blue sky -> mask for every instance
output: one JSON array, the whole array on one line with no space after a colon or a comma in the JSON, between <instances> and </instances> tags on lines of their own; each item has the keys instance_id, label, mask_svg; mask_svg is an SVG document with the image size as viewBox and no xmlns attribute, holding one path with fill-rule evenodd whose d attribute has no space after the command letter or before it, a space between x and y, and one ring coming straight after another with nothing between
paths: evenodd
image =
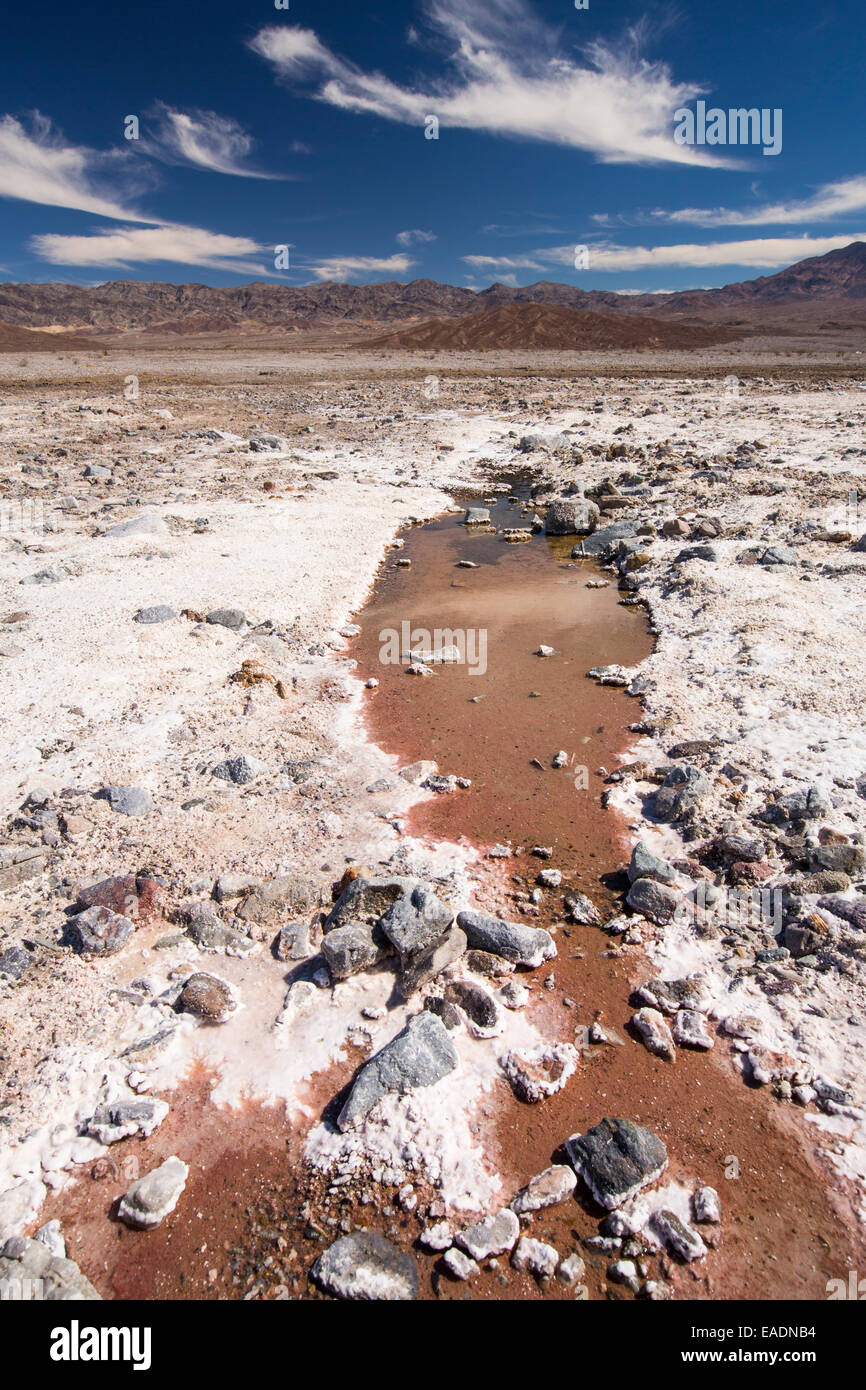
<instances>
[{"instance_id":1,"label":"blue sky","mask_svg":"<svg viewBox=\"0 0 866 1390\"><path fill-rule=\"evenodd\" d=\"M496 280L523 285L543 278L622 292L717 285L762 274L866 236L866 172L862 116L866 15L862 0L685 0L672 4L560 0L389 0L378 3L251 0L149 0L146 6L48 1L6 9L0 70L0 280L93 283L124 278L233 285L259 279L290 284L430 278L480 288ZM777 154L763 154L768 139L731 144L727 113L733 108L765 109L782 141ZM726 116L712 129L728 143L680 143L676 111L697 112L699 103ZM125 139L129 115L138 118L138 139Z\"/></svg>"}]
</instances>

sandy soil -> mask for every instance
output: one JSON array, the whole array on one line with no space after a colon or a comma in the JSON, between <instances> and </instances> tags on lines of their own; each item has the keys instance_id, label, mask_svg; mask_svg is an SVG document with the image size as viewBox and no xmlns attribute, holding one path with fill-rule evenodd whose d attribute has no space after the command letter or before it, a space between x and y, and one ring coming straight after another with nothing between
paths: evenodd
<instances>
[{"instance_id":1,"label":"sandy soil","mask_svg":"<svg viewBox=\"0 0 866 1390\"><path fill-rule=\"evenodd\" d=\"M34 962L21 980L0 986L3 1091L0 1190L31 1183L34 1209L18 1224L28 1231L57 1206L87 1274L96 1280L100 1242L75 1226L81 1178L104 1151L77 1131L100 1097L127 1092L131 1067L184 1115L190 1068L206 1067L214 1112L242 1120L238 1107L264 1102L288 1117L299 1162L303 1136L358 1059L393 1035L405 1015L364 1018L388 993L379 976L355 977L329 995L302 1057L274 1032L288 973L260 940L249 957L204 956L166 919L143 922L123 954L87 964L60 945L65 912L79 888L111 875L147 871L163 884L166 917L225 875L311 877L325 896L348 862L423 873L449 901L496 900L502 890L470 848L419 840L406 818L419 789L392 776L399 760L368 740L346 649L351 623L400 526L445 510L452 492L528 466L550 494L612 478L629 497L623 516L720 520L713 561L675 559L689 540L654 538L638 583L659 640L641 670L648 683L634 758L659 767L675 743L721 738L723 755L706 763L714 788L698 840L763 808L769 793L820 784L830 804L822 825L862 843L866 757L862 721L865 556L849 547L863 531L864 385L854 364L749 359L768 378L723 382L744 365L720 349L696 363L685 354L548 365L511 354L494 365L355 354L147 355L0 361L3 520L0 673L6 757L0 778L5 824L2 949L25 942ZM794 1107L769 1086L748 1094L751 1119L797 1149L803 1174L833 1171L831 1202L803 1235L815 1239L863 1200L866 1017L862 942L846 925L818 970L782 962L732 972L736 946L682 922L650 932L624 960L622 1006L648 952L665 976L700 968L713 987L717 1022L736 1011L757 1016L763 1042L850 1094L834 1108ZM447 1202L483 1210L502 1201L502 1136L475 1113L493 1073L462 1043L464 1081L443 1106L421 1107L415 1134L428 1139ZM186 1017L167 1040L130 1057L125 1051L171 1023L174 982L201 967L231 980L243 1005L227 1025L203 1030ZM653 782L638 774L607 788L626 825L684 864L695 845L652 820ZM109 784L146 788L156 809L139 819L118 815L93 794ZM265 766L247 787L214 778L214 764L243 753ZM746 549L795 543L799 565L743 565ZM211 608L242 608L249 622L241 633L199 621ZM807 1297L856 1254L854 1243L809 1276ZM154 626L133 623L136 610L159 603L188 614ZM544 1010L513 1016L514 1040L545 1033ZM58 818L43 825L22 802L43 787ZM251 659L278 681L246 686L229 678ZM734 1253L714 1276L726 1296L738 1296ZM152 516L150 533L108 537L114 524ZM137 1150L144 1165L163 1156L160 1131ZM383 776L395 783L384 804L365 790ZM542 1137L526 1145L524 1162L544 1166ZM678 1180L707 1180L672 1153ZM278 435L277 447L250 450L251 436ZM679 1296L695 1296L674 1269L668 1274ZM306 781L295 780L299 760L315 764ZM739 781L721 773L725 759L743 771ZM684 892L697 880L684 868L677 882ZM776 880L791 867L771 856ZM169 1133L179 1153L183 1127Z\"/></svg>"}]
</instances>

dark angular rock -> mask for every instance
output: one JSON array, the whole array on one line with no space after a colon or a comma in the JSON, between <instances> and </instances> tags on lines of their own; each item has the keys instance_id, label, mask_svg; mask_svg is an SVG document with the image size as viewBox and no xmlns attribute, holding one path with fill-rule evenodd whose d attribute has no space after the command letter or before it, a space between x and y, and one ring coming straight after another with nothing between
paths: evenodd
<instances>
[{"instance_id":1,"label":"dark angular rock","mask_svg":"<svg viewBox=\"0 0 866 1390\"><path fill-rule=\"evenodd\" d=\"M207 624L223 626L232 630L239 631L247 625L247 618L243 610L231 609L215 609L207 613L206 620Z\"/></svg>"},{"instance_id":2,"label":"dark angular rock","mask_svg":"<svg viewBox=\"0 0 866 1390\"><path fill-rule=\"evenodd\" d=\"M97 796L108 801L114 813L135 817L147 815L154 810L154 803L150 794L146 789L139 787L108 786L100 791Z\"/></svg>"},{"instance_id":3,"label":"dark angular rock","mask_svg":"<svg viewBox=\"0 0 866 1390\"><path fill-rule=\"evenodd\" d=\"M660 883L669 884L674 881L676 873L672 865L667 861L653 854L643 840L639 841L634 847L628 869L628 876L631 884L640 879L653 879Z\"/></svg>"},{"instance_id":4,"label":"dark angular rock","mask_svg":"<svg viewBox=\"0 0 866 1390\"><path fill-rule=\"evenodd\" d=\"M382 1096L393 1092L404 1094L417 1088L433 1085L457 1067L457 1053L442 1021L432 1013L425 1011L411 1018L402 1031L365 1065L361 1068L337 1120L338 1127L343 1131L364 1118Z\"/></svg>"},{"instance_id":5,"label":"dark angular rock","mask_svg":"<svg viewBox=\"0 0 866 1390\"><path fill-rule=\"evenodd\" d=\"M655 798L655 814L661 820L669 822L677 820L697 809L711 792L711 784L705 775L696 766L689 764L682 764L673 768L667 775Z\"/></svg>"},{"instance_id":6,"label":"dark angular rock","mask_svg":"<svg viewBox=\"0 0 866 1390\"><path fill-rule=\"evenodd\" d=\"M370 877L360 876L348 884L329 914L322 929L327 933L349 920L377 922L397 900L412 892L418 884L417 880L406 877Z\"/></svg>"},{"instance_id":7,"label":"dark angular rock","mask_svg":"<svg viewBox=\"0 0 866 1390\"><path fill-rule=\"evenodd\" d=\"M625 902L637 912L658 924L666 924L673 920L678 906L682 900L682 895L676 890L663 883L650 878L638 878L632 884Z\"/></svg>"},{"instance_id":8,"label":"dark angular rock","mask_svg":"<svg viewBox=\"0 0 866 1390\"><path fill-rule=\"evenodd\" d=\"M364 922L350 921L326 934L322 942L321 950L333 979L339 981L373 967L394 953L393 946L378 928Z\"/></svg>"},{"instance_id":9,"label":"dark angular rock","mask_svg":"<svg viewBox=\"0 0 866 1390\"><path fill-rule=\"evenodd\" d=\"M469 946L502 956L514 963L535 968L556 955L556 947L550 934L543 929L527 927L522 924L514 924L481 912L467 910L458 914L457 922L466 935Z\"/></svg>"},{"instance_id":10,"label":"dark angular rock","mask_svg":"<svg viewBox=\"0 0 866 1390\"><path fill-rule=\"evenodd\" d=\"M33 956L31 952L19 944L13 944L0 951L0 975L4 975L14 980L20 980L33 963Z\"/></svg>"},{"instance_id":11,"label":"dark angular rock","mask_svg":"<svg viewBox=\"0 0 866 1390\"><path fill-rule=\"evenodd\" d=\"M135 613L133 621L139 624L158 624L176 619L178 615L174 609L166 605L154 605L140 609Z\"/></svg>"},{"instance_id":12,"label":"dark angular rock","mask_svg":"<svg viewBox=\"0 0 866 1390\"><path fill-rule=\"evenodd\" d=\"M607 1117L585 1134L572 1136L565 1145L570 1162L600 1205L611 1211L620 1206L633 1195L658 1178L667 1166L667 1153L664 1143L651 1131L628 1120Z\"/></svg>"}]
</instances>

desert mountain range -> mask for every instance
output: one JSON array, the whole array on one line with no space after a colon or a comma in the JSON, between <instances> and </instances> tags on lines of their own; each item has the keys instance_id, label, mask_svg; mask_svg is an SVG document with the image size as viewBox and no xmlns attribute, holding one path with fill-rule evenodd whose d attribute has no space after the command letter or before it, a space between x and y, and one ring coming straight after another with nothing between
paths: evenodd
<instances>
[{"instance_id":1,"label":"desert mountain range","mask_svg":"<svg viewBox=\"0 0 866 1390\"><path fill-rule=\"evenodd\" d=\"M52 329L50 347L63 347L58 331L97 337L108 344L120 337L287 334L321 331L362 332L373 342L382 341L380 329L392 329L387 341L404 346L561 346L564 333L575 346L688 345L678 334L673 342L661 321L697 324L715 323L745 326L797 317L841 317L848 322L866 322L866 243L858 243L797 263L777 273L708 290L628 295L545 281L517 289L497 282L481 292L422 278L408 283L389 282L361 285L331 282L297 288L260 281L236 287L117 280L89 287L60 283L0 284L0 324L4 325L3 338L10 329ZM655 321L635 332L611 321L648 315ZM519 306L548 306L557 313L514 313ZM690 340L696 345L710 341L703 330ZM416 329L411 343L398 325ZM581 311L571 322L558 311ZM472 316L475 332L459 321ZM444 333L440 321L450 321L452 328ZM714 332L712 341L722 341L726 335Z\"/></svg>"}]
</instances>

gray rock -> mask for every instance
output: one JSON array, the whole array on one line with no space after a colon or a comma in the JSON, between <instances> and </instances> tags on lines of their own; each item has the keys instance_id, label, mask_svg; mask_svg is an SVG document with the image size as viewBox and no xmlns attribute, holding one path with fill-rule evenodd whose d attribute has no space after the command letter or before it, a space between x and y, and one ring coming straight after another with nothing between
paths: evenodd
<instances>
[{"instance_id":1,"label":"gray rock","mask_svg":"<svg viewBox=\"0 0 866 1390\"><path fill-rule=\"evenodd\" d=\"M15 1236L9 1239L0 1248L0 1297L4 1301L99 1301L101 1296L75 1263L52 1249L47 1240Z\"/></svg>"},{"instance_id":2,"label":"gray rock","mask_svg":"<svg viewBox=\"0 0 866 1390\"><path fill-rule=\"evenodd\" d=\"M33 963L33 953L17 943L14 943L0 952L0 975L4 975L13 980L20 980Z\"/></svg>"},{"instance_id":3,"label":"gray rock","mask_svg":"<svg viewBox=\"0 0 866 1390\"><path fill-rule=\"evenodd\" d=\"M469 946L498 955L517 964L536 968L546 961L556 956L556 948L553 939L546 930L507 922L487 914L472 910L467 910L458 914L457 922L466 935Z\"/></svg>"},{"instance_id":4,"label":"gray rock","mask_svg":"<svg viewBox=\"0 0 866 1390\"><path fill-rule=\"evenodd\" d=\"M663 884L672 884L677 873L669 862L653 854L644 841L639 841L634 847L628 869L628 876L631 884L640 879L652 879Z\"/></svg>"},{"instance_id":5,"label":"gray rock","mask_svg":"<svg viewBox=\"0 0 866 1390\"><path fill-rule=\"evenodd\" d=\"M103 1144L108 1145L136 1135L147 1137L160 1125L168 1114L169 1106L164 1100L147 1098L139 1100L120 1100L100 1105L84 1128L84 1132Z\"/></svg>"},{"instance_id":6,"label":"gray rock","mask_svg":"<svg viewBox=\"0 0 866 1390\"><path fill-rule=\"evenodd\" d=\"M159 1225L174 1209L185 1187L189 1172L188 1165L173 1155L151 1172L133 1183L121 1200L117 1215L128 1225L142 1229L151 1229Z\"/></svg>"},{"instance_id":7,"label":"gray rock","mask_svg":"<svg viewBox=\"0 0 866 1390\"><path fill-rule=\"evenodd\" d=\"M106 538L117 538L155 535L159 536L168 534L168 528L164 520L155 513L145 513L130 518L111 527L105 533Z\"/></svg>"},{"instance_id":8,"label":"gray rock","mask_svg":"<svg viewBox=\"0 0 866 1390\"><path fill-rule=\"evenodd\" d=\"M370 969L394 954L393 947L378 927L373 927L364 922L350 921L330 932L323 938L321 950L334 981L340 981L362 971Z\"/></svg>"},{"instance_id":9,"label":"gray rock","mask_svg":"<svg viewBox=\"0 0 866 1390\"><path fill-rule=\"evenodd\" d=\"M383 1095L395 1092L402 1095L417 1088L433 1085L457 1067L456 1050L445 1026L437 1016L426 1010L409 1020L404 1029L360 1070L337 1120L338 1128L343 1131L364 1118Z\"/></svg>"},{"instance_id":10,"label":"gray rock","mask_svg":"<svg viewBox=\"0 0 866 1390\"><path fill-rule=\"evenodd\" d=\"M824 871L841 872L853 877L863 868L865 858L863 846L852 843L829 843L809 847L809 866L812 871Z\"/></svg>"},{"instance_id":11,"label":"gray rock","mask_svg":"<svg viewBox=\"0 0 866 1390\"><path fill-rule=\"evenodd\" d=\"M380 919L379 926L398 952L402 967L411 966L412 962L442 940L454 920L453 910L438 899L434 893L423 884L419 884L410 891L397 898Z\"/></svg>"},{"instance_id":12,"label":"gray rock","mask_svg":"<svg viewBox=\"0 0 866 1390\"><path fill-rule=\"evenodd\" d=\"M302 921L289 923L282 927L273 945L273 954L279 961L297 961L306 959L315 953L312 929L308 923Z\"/></svg>"},{"instance_id":13,"label":"gray rock","mask_svg":"<svg viewBox=\"0 0 866 1390\"><path fill-rule=\"evenodd\" d=\"M484 508L473 507L466 510L464 524L468 526L476 525L489 524L490 520L490 513L488 509Z\"/></svg>"},{"instance_id":14,"label":"gray rock","mask_svg":"<svg viewBox=\"0 0 866 1390\"><path fill-rule=\"evenodd\" d=\"M589 534L594 530L600 514L599 508L596 503L584 497L558 499L551 503L545 516L544 523L545 532L552 535Z\"/></svg>"},{"instance_id":15,"label":"gray rock","mask_svg":"<svg viewBox=\"0 0 866 1390\"><path fill-rule=\"evenodd\" d=\"M140 817L148 814L155 809L155 804L149 792L145 788L137 787L108 786L98 793L99 797L108 801L113 813L134 817Z\"/></svg>"},{"instance_id":16,"label":"gray rock","mask_svg":"<svg viewBox=\"0 0 866 1390\"><path fill-rule=\"evenodd\" d=\"M447 967L463 956L467 947L467 939L465 933L454 924L439 942L414 956L402 969L399 976L398 984L403 997L408 999L417 990L426 986Z\"/></svg>"},{"instance_id":17,"label":"gray rock","mask_svg":"<svg viewBox=\"0 0 866 1390\"><path fill-rule=\"evenodd\" d=\"M133 621L140 624L157 624L176 619L178 615L174 609L166 605L155 605L140 609L135 613Z\"/></svg>"},{"instance_id":18,"label":"gray rock","mask_svg":"<svg viewBox=\"0 0 866 1390\"><path fill-rule=\"evenodd\" d=\"M445 1002L450 1003L461 1009L466 1018L468 1029L473 1036L479 1038L491 1038L502 1032L504 1025L502 1013L492 995L480 985L462 980L454 980L446 986L443 996Z\"/></svg>"},{"instance_id":19,"label":"gray rock","mask_svg":"<svg viewBox=\"0 0 866 1390\"><path fill-rule=\"evenodd\" d=\"M799 563L799 555L797 550L790 546L784 545L774 545L766 549L759 558L760 565L795 565Z\"/></svg>"},{"instance_id":20,"label":"gray rock","mask_svg":"<svg viewBox=\"0 0 866 1390\"><path fill-rule=\"evenodd\" d=\"M670 822L676 820L697 809L709 795L712 789L708 778L695 765L683 764L675 767L669 772L655 796L655 814L661 820Z\"/></svg>"},{"instance_id":21,"label":"gray rock","mask_svg":"<svg viewBox=\"0 0 866 1390\"><path fill-rule=\"evenodd\" d=\"M676 1056L676 1048L671 1031L663 1015L658 1011L649 1007L643 1007L633 1015L631 1022L648 1051L664 1060L674 1061Z\"/></svg>"},{"instance_id":22,"label":"gray rock","mask_svg":"<svg viewBox=\"0 0 866 1390\"><path fill-rule=\"evenodd\" d=\"M521 1190L510 1203L511 1209L519 1215L530 1213L560 1204L572 1197L578 1179L572 1168L566 1165L554 1165L532 1178Z\"/></svg>"},{"instance_id":23,"label":"gray rock","mask_svg":"<svg viewBox=\"0 0 866 1390\"><path fill-rule=\"evenodd\" d=\"M674 1213L668 1210L660 1210L654 1214L651 1224L661 1240L681 1259L689 1263L707 1254L707 1248L701 1236L684 1222Z\"/></svg>"},{"instance_id":24,"label":"gray rock","mask_svg":"<svg viewBox=\"0 0 866 1390\"><path fill-rule=\"evenodd\" d=\"M582 1135L573 1135L566 1142L566 1150L573 1167L586 1184L597 1202L608 1210L614 1210L659 1177L668 1164L665 1144L651 1131L626 1119L605 1117L600 1123Z\"/></svg>"},{"instance_id":25,"label":"gray rock","mask_svg":"<svg viewBox=\"0 0 866 1390\"><path fill-rule=\"evenodd\" d=\"M620 521L598 528L590 535L583 538L572 550L572 558L579 558L587 556L610 556L620 540L636 536L636 523L628 521Z\"/></svg>"},{"instance_id":26,"label":"gray rock","mask_svg":"<svg viewBox=\"0 0 866 1390\"><path fill-rule=\"evenodd\" d=\"M341 1237L315 1260L310 1275L321 1288L339 1298L351 1300L380 1301L409 1301L417 1299L419 1283L418 1272L414 1260L376 1232L360 1230Z\"/></svg>"},{"instance_id":27,"label":"gray rock","mask_svg":"<svg viewBox=\"0 0 866 1390\"><path fill-rule=\"evenodd\" d=\"M245 955L255 949L255 943L248 937L226 924L214 913L202 913L195 917L188 928L188 935L202 951L222 952L235 956Z\"/></svg>"},{"instance_id":28,"label":"gray rock","mask_svg":"<svg viewBox=\"0 0 866 1390\"><path fill-rule=\"evenodd\" d=\"M247 616L242 610L226 608L221 608L208 611L206 618L207 624L222 626L235 631L241 631L247 624Z\"/></svg>"},{"instance_id":29,"label":"gray rock","mask_svg":"<svg viewBox=\"0 0 866 1390\"><path fill-rule=\"evenodd\" d=\"M247 785L266 770L266 765L257 758L246 755L240 755L224 760L216 765L212 770L212 775L226 781L230 781L237 785Z\"/></svg>"},{"instance_id":30,"label":"gray rock","mask_svg":"<svg viewBox=\"0 0 866 1390\"><path fill-rule=\"evenodd\" d=\"M53 1219L45 1224L36 1231L34 1239L41 1242L49 1249L50 1253L59 1259L66 1259L66 1243L61 1231L59 1219Z\"/></svg>"},{"instance_id":31,"label":"gray rock","mask_svg":"<svg viewBox=\"0 0 866 1390\"><path fill-rule=\"evenodd\" d=\"M100 906L94 906L69 918L65 930L65 938L76 953L83 955L111 955L121 950L135 930L134 923L126 917Z\"/></svg>"},{"instance_id":32,"label":"gray rock","mask_svg":"<svg viewBox=\"0 0 866 1390\"><path fill-rule=\"evenodd\" d=\"M680 893L666 884L650 878L642 877L633 881L626 899L627 904L637 912L658 924L668 924L673 920L682 898Z\"/></svg>"},{"instance_id":33,"label":"gray rock","mask_svg":"<svg viewBox=\"0 0 866 1390\"><path fill-rule=\"evenodd\" d=\"M509 1252L515 1244L519 1236L520 1227L517 1215L510 1209L505 1208L458 1233L455 1237L455 1243L474 1260L481 1261Z\"/></svg>"},{"instance_id":34,"label":"gray rock","mask_svg":"<svg viewBox=\"0 0 866 1390\"><path fill-rule=\"evenodd\" d=\"M280 436L266 433L259 433L250 437L249 444L249 449L253 452L270 452L280 450L284 442Z\"/></svg>"}]
</instances>

